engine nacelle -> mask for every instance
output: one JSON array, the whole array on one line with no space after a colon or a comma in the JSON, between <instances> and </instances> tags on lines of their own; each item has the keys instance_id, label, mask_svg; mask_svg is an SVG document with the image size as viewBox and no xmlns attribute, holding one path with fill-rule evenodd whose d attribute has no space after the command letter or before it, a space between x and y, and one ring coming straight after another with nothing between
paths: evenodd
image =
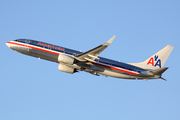
<instances>
[{"instance_id":1,"label":"engine nacelle","mask_svg":"<svg viewBox=\"0 0 180 120\"><path fill-rule=\"evenodd\" d=\"M61 71L72 74L76 72L77 72L77 70L64 64L59 64L58 70Z\"/></svg>"},{"instance_id":2,"label":"engine nacelle","mask_svg":"<svg viewBox=\"0 0 180 120\"><path fill-rule=\"evenodd\" d=\"M61 62L69 64L73 64L74 62L74 58L70 56L63 54L59 54L58 59L59 62Z\"/></svg>"}]
</instances>

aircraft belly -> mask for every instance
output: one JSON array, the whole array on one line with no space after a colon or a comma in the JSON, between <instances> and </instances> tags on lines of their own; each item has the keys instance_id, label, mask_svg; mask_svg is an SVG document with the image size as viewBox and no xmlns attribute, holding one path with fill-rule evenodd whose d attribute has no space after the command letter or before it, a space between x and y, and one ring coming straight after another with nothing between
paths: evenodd
<instances>
[{"instance_id":1,"label":"aircraft belly","mask_svg":"<svg viewBox=\"0 0 180 120\"><path fill-rule=\"evenodd\" d=\"M113 77L120 78L130 79L131 77L132 76L128 75L117 72L110 70L105 69L104 72L99 72L99 73L104 75Z\"/></svg>"},{"instance_id":2,"label":"aircraft belly","mask_svg":"<svg viewBox=\"0 0 180 120\"><path fill-rule=\"evenodd\" d=\"M145 79L143 80L152 79L156 79L160 77L158 76L153 76L149 77L151 76L148 76L144 77L146 76L132 75L128 75L123 73L117 72L110 70L106 69L106 70L103 71L105 72L97 72L106 76L116 77L117 78L130 79L134 79L138 80L138 79L140 80Z\"/></svg>"}]
</instances>

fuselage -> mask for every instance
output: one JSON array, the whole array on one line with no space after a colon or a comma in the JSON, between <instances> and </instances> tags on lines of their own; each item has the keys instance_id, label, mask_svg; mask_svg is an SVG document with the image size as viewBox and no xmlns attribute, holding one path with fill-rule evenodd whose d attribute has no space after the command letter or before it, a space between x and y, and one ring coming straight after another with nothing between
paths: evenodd
<instances>
[{"instance_id":1,"label":"fuselage","mask_svg":"<svg viewBox=\"0 0 180 120\"><path fill-rule=\"evenodd\" d=\"M147 72L148 70L135 66L121 62L116 61L101 57L98 58L100 59L94 59L94 61L88 62L81 62L70 65L67 65L78 70L83 71L81 70L91 73L93 73L94 70L97 73L102 74L106 76L117 77L115 78L134 79L155 79L161 77L147 74ZM69 56L74 57L82 53L83 52L81 52L63 47L42 42L34 40L24 39L18 39L16 40L7 42L6 45L15 51L16 51L23 54L35 57L42 59L48 60L54 62L59 63L58 58L59 55L61 54L65 54Z\"/></svg>"}]
</instances>

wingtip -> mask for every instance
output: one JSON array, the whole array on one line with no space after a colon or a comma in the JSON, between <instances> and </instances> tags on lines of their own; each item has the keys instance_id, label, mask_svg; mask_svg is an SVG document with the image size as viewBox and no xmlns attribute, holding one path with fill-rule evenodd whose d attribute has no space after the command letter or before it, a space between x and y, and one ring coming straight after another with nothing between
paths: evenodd
<instances>
[{"instance_id":1,"label":"wingtip","mask_svg":"<svg viewBox=\"0 0 180 120\"><path fill-rule=\"evenodd\" d=\"M105 44L109 46L112 42L116 36L115 34L113 37L108 40Z\"/></svg>"}]
</instances>

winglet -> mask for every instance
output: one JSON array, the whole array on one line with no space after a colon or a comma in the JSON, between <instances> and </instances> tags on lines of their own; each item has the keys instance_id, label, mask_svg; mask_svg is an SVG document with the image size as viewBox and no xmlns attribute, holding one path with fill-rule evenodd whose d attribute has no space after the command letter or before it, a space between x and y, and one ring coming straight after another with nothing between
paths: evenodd
<instances>
[{"instance_id":1,"label":"winglet","mask_svg":"<svg viewBox=\"0 0 180 120\"><path fill-rule=\"evenodd\" d=\"M105 45L109 46L112 42L116 36L115 34L112 38L107 41L104 45Z\"/></svg>"}]
</instances>

